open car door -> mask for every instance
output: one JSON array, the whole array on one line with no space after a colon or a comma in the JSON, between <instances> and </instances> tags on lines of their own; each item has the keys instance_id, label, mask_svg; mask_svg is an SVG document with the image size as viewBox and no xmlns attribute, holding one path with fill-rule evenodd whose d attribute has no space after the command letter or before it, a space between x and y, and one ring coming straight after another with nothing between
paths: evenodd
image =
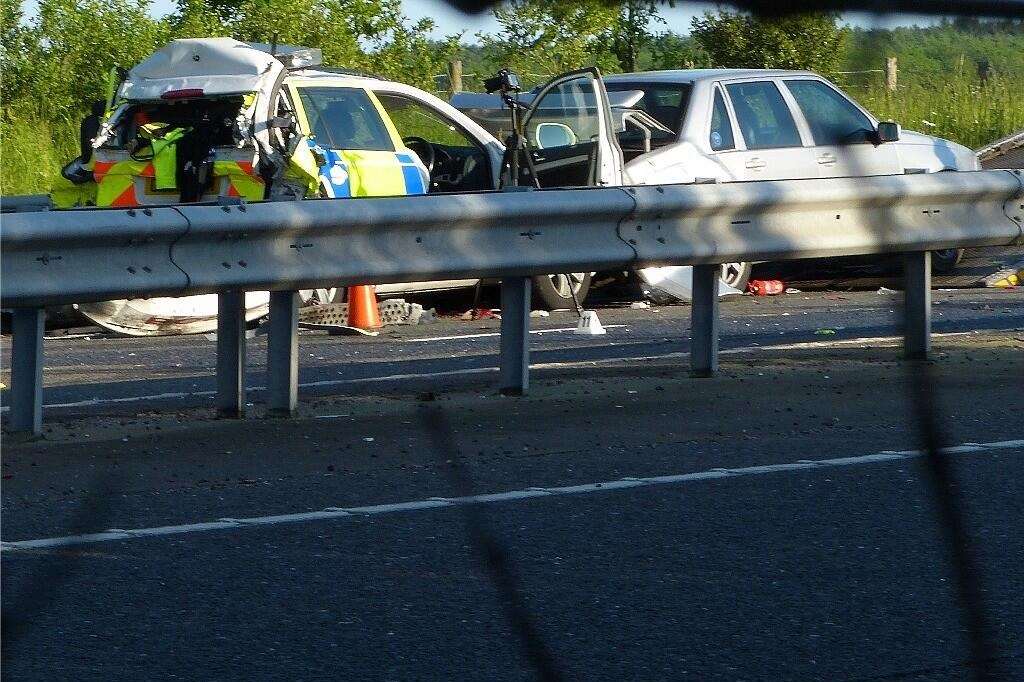
<instances>
[{"instance_id":1,"label":"open car door","mask_svg":"<svg viewBox=\"0 0 1024 682\"><path fill-rule=\"evenodd\" d=\"M622 184L623 162L614 127L607 93L597 68L592 67L559 75L541 88L524 116L524 131L540 187L618 186ZM525 185L533 184L527 175L519 180ZM521 165L521 174L529 173L525 163Z\"/></svg>"}]
</instances>

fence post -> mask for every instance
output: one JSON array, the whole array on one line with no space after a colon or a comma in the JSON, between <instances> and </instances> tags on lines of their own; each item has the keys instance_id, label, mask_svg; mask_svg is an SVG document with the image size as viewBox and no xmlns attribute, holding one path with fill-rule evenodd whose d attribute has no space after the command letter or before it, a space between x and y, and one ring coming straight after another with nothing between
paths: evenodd
<instances>
[{"instance_id":1,"label":"fence post","mask_svg":"<svg viewBox=\"0 0 1024 682\"><path fill-rule=\"evenodd\" d=\"M502 278L500 296L501 316L499 368L500 372L500 392L504 395L522 396L527 393L529 385L529 321L531 294L531 278L518 276Z\"/></svg>"},{"instance_id":2,"label":"fence post","mask_svg":"<svg viewBox=\"0 0 1024 682\"><path fill-rule=\"evenodd\" d=\"M11 402L10 409L10 423L12 432L36 435L41 434L42 414L43 347L45 311L41 308L16 308L12 312L11 387L9 394Z\"/></svg>"},{"instance_id":3,"label":"fence post","mask_svg":"<svg viewBox=\"0 0 1024 682\"><path fill-rule=\"evenodd\" d=\"M721 271L721 266L716 264L705 264L693 266L693 283L691 317L691 372L694 377L712 377L718 369L719 319L719 307L718 288Z\"/></svg>"},{"instance_id":4,"label":"fence post","mask_svg":"<svg viewBox=\"0 0 1024 682\"><path fill-rule=\"evenodd\" d=\"M931 252L916 252L904 254L904 350L906 359L919 360L927 359L930 351L931 260Z\"/></svg>"},{"instance_id":5,"label":"fence post","mask_svg":"<svg viewBox=\"0 0 1024 682\"><path fill-rule=\"evenodd\" d=\"M449 89L452 94L463 91L463 65L461 60L456 59L448 62L449 84Z\"/></svg>"},{"instance_id":6,"label":"fence post","mask_svg":"<svg viewBox=\"0 0 1024 682\"><path fill-rule=\"evenodd\" d=\"M272 291L270 295L267 368L268 416L292 416L297 408L298 365L298 346L297 331L299 296L297 291Z\"/></svg>"},{"instance_id":7,"label":"fence post","mask_svg":"<svg viewBox=\"0 0 1024 682\"><path fill-rule=\"evenodd\" d=\"M218 294L217 345L217 408L218 416L229 418L241 418L245 411L245 372L246 348L245 293L238 291L231 291Z\"/></svg>"},{"instance_id":8,"label":"fence post","mask_svg":"<svg viewBox=\"0 0 1024 682\"><path fill-rule=\"evenodd\" d=\"M891 56L886 59L885 70L885 81L887 91L891 93L895 92L897 88L898 74L897 57Z\"/></svg>"},{"instance_id":9,"label":"fence post","mask_svg":"<svg viewBox=\"0 0 1024 682\"><path fill-rule=\"evenodd\" d=\"M986 58L982 58L977 61L977 68L979 79L982 85L987 84L993 72L991 62Z\"/></svg>"}]
</instances>

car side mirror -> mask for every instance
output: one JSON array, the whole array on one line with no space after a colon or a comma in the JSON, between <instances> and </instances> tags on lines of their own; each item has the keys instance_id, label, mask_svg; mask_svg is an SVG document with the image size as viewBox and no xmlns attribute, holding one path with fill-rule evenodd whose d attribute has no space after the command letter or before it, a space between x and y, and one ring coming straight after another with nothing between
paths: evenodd
<instances>
[{"instance_id":1,"label":"car side mirror","mask_svg":"<svg viewBox=\"0 0 1024 682\"><path fill-rule=\"evenodd\" d=\"M876 131L876 139L879 144L898 141L901 134L901 128L899 124L895 122L879 122Z\"/></svg>"},{"instance_id":2,"label":"car side mirror","mask_svg":"<svg viewBox=\"0 0 1024 682\"><path fill-rule=\"evenodd\" d=\"M538 149L542 149L569 146L576 144L578 139L574 131L568 126L562 123L548 122L543 122L538 125L535 132L535 143Z\"/></svg>"}]
</instances>

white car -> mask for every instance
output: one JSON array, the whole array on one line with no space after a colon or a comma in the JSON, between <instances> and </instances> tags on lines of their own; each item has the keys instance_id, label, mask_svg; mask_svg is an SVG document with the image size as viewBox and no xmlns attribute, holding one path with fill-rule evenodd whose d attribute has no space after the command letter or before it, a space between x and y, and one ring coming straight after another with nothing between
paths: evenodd
<instances>
[{"instance_id":1,"label":"white car","mask_svg":"<svg viewBox=\"0 0 1024 682\"><path fill-rule=\"evenodd\" d=\"M896 123L880 122L828 80L809 71L708 69L662 71L608 75L602 78L614 111L616 104L645 112L662 126L648 130L626 124L608 144L621 159L621 176L611 166L603 184L626 185L820 178L973 170L980 168L974 151L944 139L902 130ZM567 109L560 121L572 131L563 137L581 148L592 131L579 130L578 113ZM724 266L723 281L742 291L750 274L750 264L737 263ZM453 103L466 109L493 132L499 132L484 113L478 96L455 96ZM553 152L546 143L544 128L526 123L537 158L550 158ZM936 269L951 269L959 259L961 251L953 249L933 254ZM536 99L544 97L550 85L536 91ZM557 120L550 108L544 122Z\"/></svg>"}]
</instances>

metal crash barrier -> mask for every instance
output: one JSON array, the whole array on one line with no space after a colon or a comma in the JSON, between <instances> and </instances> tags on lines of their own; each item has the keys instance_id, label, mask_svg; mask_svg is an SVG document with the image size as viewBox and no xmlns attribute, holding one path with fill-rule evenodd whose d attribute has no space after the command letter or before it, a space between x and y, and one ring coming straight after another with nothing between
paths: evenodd
<instances>
[{"instance_id":1,"label":"metal crash barrier","mask_svg":"<svg viewBox=\"0 0 1024 682\"><path fill-rule=\"evenodd\" d=\"M217 407L222 416L242 416L245 404L243 291L271 290L268 350L268 405L270 414L292 415L297 401L297 289L441 279L501 278L500 390L521 395L528 390L530 275L674 265L694 265L691 365L695 376L710 376L717 370L718 336L717 278L719 263L892 253L905 253L905 352L911 359L928 357L930 329L930 250L1024 244L1024 177L1020 171L980 171L852 178L498 192L264 203L4 213L0 249L0 303L13 311L11 430L39 433L42 413L42 310L43 306L161 295L219 294L217 356Z\"/></svg>"}]
</instances>

